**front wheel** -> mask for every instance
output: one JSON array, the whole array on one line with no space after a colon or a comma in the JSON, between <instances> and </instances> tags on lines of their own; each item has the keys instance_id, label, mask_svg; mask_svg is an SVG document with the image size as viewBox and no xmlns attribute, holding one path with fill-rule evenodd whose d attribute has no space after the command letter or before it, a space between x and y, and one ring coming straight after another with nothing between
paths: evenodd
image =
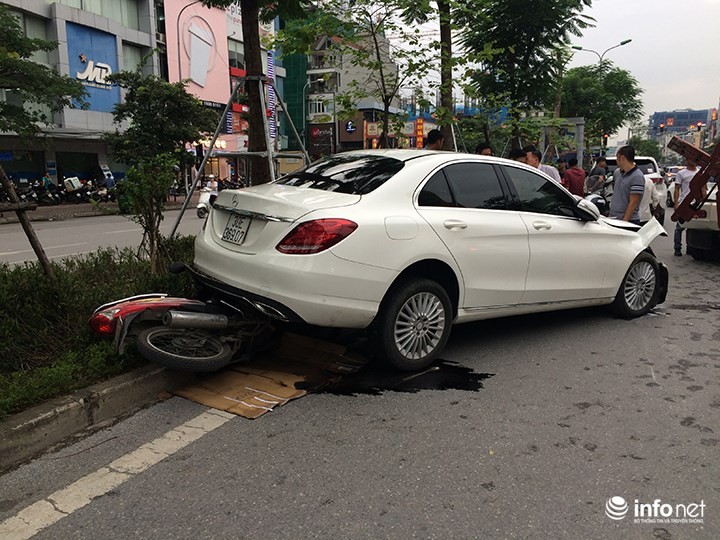
<instances>
[{"instance_id":1,"label":"front wheel","mask_svg":"<svg viewBox=\"0 0 720 540\"><path fill-rule=\"evenodd\" d=\"M445 347L450 333L452 321L452 306L448 295L444 288L434 281L427 279L417 279L399 284L391 290L382 305L376 323L376 329L380 351L391 365L402 370L411 371L422 369L431 363Z\"/></svg>"},{"instance_id":2,"label":"front wheel","mask_svg":"<svg viewBox=\"0 0 720 540\"><path fill-rule=\"evenodd\" d=\"M660 286L659 281L659 270L657 260L650 254L644 251L633 261L624 277L612 306L613 311L621 317L629 319L641 316L647 313L657 304Z\"/></svg>"},{"instance_id":3,"label":"front wheel","mask_svg":"<svg viewBox=\"0 0 720 540\"><path fill-rule=\"evenodd\" d=\"M234 351L216 337L202 330L197 330L156 326L144 330L137 335L137 345L138 351L143 358L173 369L187 370L199 372L214 371L230 363Z\"/></svg>"},{"instance_id":4,"label":"front wheel","mask_svg":"<svg viewBox=\"0 0 720 540\"><path fill-rule=\"evenodd\" d=\"M198 207L196 211L197 215L200 219L204 219L208 214L208 210L204 207Z\"/></svg>"}]
</instances>

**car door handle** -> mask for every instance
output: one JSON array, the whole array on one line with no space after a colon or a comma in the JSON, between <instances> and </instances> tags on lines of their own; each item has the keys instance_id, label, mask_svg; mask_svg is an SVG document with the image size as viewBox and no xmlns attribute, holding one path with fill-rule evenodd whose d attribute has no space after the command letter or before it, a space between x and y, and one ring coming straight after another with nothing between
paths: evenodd
<instances>
[{"instance_id":1,"label":"car door handle","mask_svg":"<svg viewBox=\"0 0 720 540\"><path fill-rule=\"evenodd\" d=\"M463 222L464 221L451 219L443 222L444 227L449 230L458 230L467 228L467 223Z\"/></svg>"},{"instance_id":2,"label":"car door handle","mask_svg":"<svg viewBox=\"0 0 720 540\"><path fill-rule=\"evenodd\" d=\"M542 221L536 221L532 223L533 227L537 230L550 230L552 227L550 223Z\"/></svg>"}]
</instances>

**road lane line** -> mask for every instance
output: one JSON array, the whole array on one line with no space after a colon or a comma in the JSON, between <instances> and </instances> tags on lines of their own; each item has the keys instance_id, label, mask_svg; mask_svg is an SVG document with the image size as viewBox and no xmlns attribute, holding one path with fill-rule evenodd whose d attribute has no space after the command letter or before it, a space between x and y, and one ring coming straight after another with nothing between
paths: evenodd
<instances>
[{"instance_id":1,"label":"road lane line","mask_svg":"<svg viewBox=\"0 0 720 540\"><path fill-rule=\"evenodd\" d=\"M0 523L0 537L4 540L24 540L29 538L77 510L91 503L93 499L105 495L129 479L139 474L226 423L237 416L218 410L210 409L150 442L83 477L72 484L25 508L15 515Z\"/></svg>"},{"instance_id":2,"label":"road lane line","mask_svg":"<svg viewBox=\"0 0 720 540\"><path fill-rule=\"evenodd\" d=\"M131 232L141 232L143 228L134 228L132 229L116 230L103 232L107 235L110 234L115 234Z\"/></svg>"},{"instance_id":3,"label":"road lane line","mask_svg":"<svg viewBox=\"0 0 720 540\"><path fill-rule=\"evenodd\" d=\"M83 242L81 243L76 243L63 245L43 247L44 250L56 249L70 247L75 247L89 244L87 242ZM20 254L21 253L29 253L34 251L32 250L20 250L22 251L6 252L0 252L0 256Z\"/></svg>"}]
</instances>

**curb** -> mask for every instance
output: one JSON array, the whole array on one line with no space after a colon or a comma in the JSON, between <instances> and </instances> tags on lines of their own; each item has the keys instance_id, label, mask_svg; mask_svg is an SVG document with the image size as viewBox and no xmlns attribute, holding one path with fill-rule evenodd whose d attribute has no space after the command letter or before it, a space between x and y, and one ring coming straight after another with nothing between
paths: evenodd
<instances>
[{"instance_id":1,"label":"curb","mask_svg":"<svg viewBox=\"0 0 720 540\"><path fill-rule=\"evenodd\" d=\"M33 458L78 433L98 427L121 416L163 399L162 393L171 391L194 380L194 373L173 371L153 364L78 391L68 396L55 399L0 421L0 472Z\"/></svg>"}]
</instances>

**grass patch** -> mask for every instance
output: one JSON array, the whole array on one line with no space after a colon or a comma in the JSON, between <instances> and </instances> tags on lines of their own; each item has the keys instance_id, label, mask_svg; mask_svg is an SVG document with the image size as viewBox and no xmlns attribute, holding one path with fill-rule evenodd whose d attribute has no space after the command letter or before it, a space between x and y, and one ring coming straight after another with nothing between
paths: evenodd
<instances>
[{"instance_id":1,"label":"grass patch","mask_svg":"<svg viewBox=\"0 0 720 540\"><path fill-rule=\"evenodd\" d=\"M0 264L0 417L106 379L146 363L131 352L121 357L116 353L111 342L104 341L89 329L87 322L93 311L101 304L136 294L162 292L180 296L194 295L194 287L189 274L173 275L166 272L150 275L149 262L137 256L134 250L102 249L96 252L52 264L61 287L55 290L46 279L37 263L14 267ZM180 237L168 242L169 260L193 261L193 237Z\"/></svg>"}]
</instances>

